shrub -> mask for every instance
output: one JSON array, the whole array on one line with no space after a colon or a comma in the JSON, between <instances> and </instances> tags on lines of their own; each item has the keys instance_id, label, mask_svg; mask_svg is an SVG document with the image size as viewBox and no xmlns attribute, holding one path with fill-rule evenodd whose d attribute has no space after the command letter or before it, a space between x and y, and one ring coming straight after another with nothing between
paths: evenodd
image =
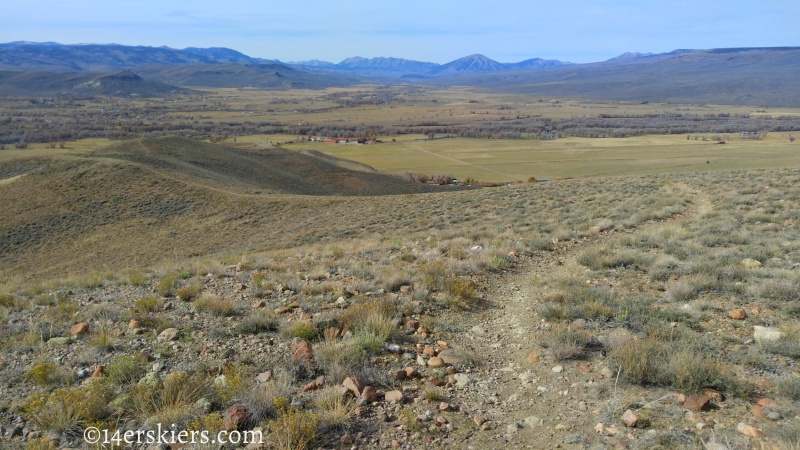
<instances>
[{"instance_id":1,"label":"shrub","mask_svg":"<svg viewBox=\"0 0 800 450\"><path fill-rule=\"evenodd\" d=\"M586 346L591 340L590 334L584 330L576 330L569 327L558 327L550 331L542 343L542 346L550 350L556 360L561 361L578 357L582 355Z\"/></svg>"},{"instance_id":2,"label":"shrub","mask_svg":"<svg viewBox=\"0 0 800 450\"><path fill-rule=\"evenodd\" d=\"M320 344L314 353L315 359L320 367L330 380L337 382L350 375L358 373L363 366L367 363L366 354L364 350L361 346L357 345L352 341L326 341Z\"/></svg>"},{"instance_id":3,"label":"shrub","mask_svg":"<svg viewBox=\"0 0 800 450\"><path fill-rule=\"evenodd\" d=\"M197 401L207 395L209 391L204 378L200 376L190 376L183 372L172 372L166 376L161 384L156 387L151 387L138 384L134 385L128 393L130 406L126 412L140 424L146 427L151 427L159 423L164 424L175 424L179 427L185 426L198 414Z\"/></svg>"},{"instance_id":4,"label":"shrub","mask_svg":"<svg viewBox=\"0 0 800 450\"><path fill-rule=\"evenodd\" d=\"M148 297L143 297L136 301L134 305L136 309L144 313L152 313L158 311L158 307L159 299L156 297L150 296Z\"/></svg>"},{"instance_id":5,"label":"shrub","mask_svg":"<svg viewBox=\"0 0 800 450\"><path fill-rule=\"evenodd\" d=\"M198 284L191 284L180 288L175 292L175 296L182 301L188 301L196 297L200 294L201 290L201 286Z\"/></svg>"},{"instance_id":6,"label":"shrub","mask_svg":"<svg viewBox=\"0 0 800 450\"><path fill-rule=\"evenodd\" d=\"M179 278L179 274L172 274L162 278L159 282L156 288L156 292L160 295L164 297L168 297L173 295L175 286L177 285Z\"/></svg>"},{"instance_id":7,"label":"shrub","mask_svg":"<svg viewBox=\"0 0 800 450\"><path fill-rule=\"evenodd\" d=\"M132 286L143 287L147 287L148 283L148 279L146 276L142 275L133 275L129 277L129 282Z\"/></svg>"},{"instance_id":8,"label":"shrub","mask_svg":"<svg viewBox=\"0 0 800 450\"><path fill-rule=\"evenodd\" d=\"M41 362L30 369L25 375L25 379L33 382L41 386L48 386L56 384L60 381L61 377L58 367L54 364L49 362Z\"/></svg>"},{"instance_id":9,"label":"shrub","mask_svg":"<svg viewBox=\"0 0 800 450\"><path fill-rule=\"evenodd\" d=\"M106 367L104 372L110 382L116 385L120 386L129 384L141 378L147 371L147 363L142 359L132 355L121 355L112 360Z\"/></svg>"},{"instance_id":10,"label":"shrub","mask_svg":"<svg viewBox=\"0 0 800 450\"><path fill-rule=\"evenodd\" d=\"M784 396L795 401L800 400L800 377L788 377L780 382L778 385L779 392Z\"/></svg>"},{"instance_id":11,"label":"shrub","mask_svg":"<svg viewBox=\"0 0 800 450\"><path fill-rule=\"evenodd\" d=\"M24 416L42 429L68 435L76 435L89 423L105 418L107 414L105 407L113 395L113 390L105 383L98 379L78 388L64 388L58 389L49 394L35 395L28 399L22 410Z\"/></svg>"},{"instance_id":12,"label":"shrub","mask_svg":"<svg viewBox=\"0 0 800 450\"><path fill-rule=\"evenodd\" d=\"M444 282L444 291L448 294L465 301L470 301L477 297L477 293L475 289L475 285L470 280L455 277L449 278Z\"/></svg>"},{"instance_id":13,"label":"shrub","mask_svg":"<svg viewBox=\"0 0 800 450\"><path fill-rule=\"evenodd\" d=\"M356 406L355 402L345 396L339 388L335 386L331 386L323 389L314 399L314 405L320 414L322 424L329 429L347 429L353 420Z\"/></svg>"},{"instance_id":14,"label":"shrub","mask_svg":"<svg viewBox=\"0 0 800 450\"><path fill-rule=\"evenodd\" d=\"M300 411L287 405L289 401L284 398L278 398L275 400L276 408L279 412L279 418L269 421L268 425L272 439L279 450L305 450L315 448L321 419L319 415L309 412Z\"/></svg>"},{"instance_id":15,"label":"shrub","mask_svg":"<svg viewBox=\"0 0 800 450\"><path fill-rule=\"evenodd\" d=\"M226 317L234 315L235 310L235 306L232 300L222 297L207 295L203 295L194 302L195 309L199 312L206 312L214 316L221 317Z\"/></svg>"},{"instance_id":16,"label":"shrub","mask_svg":"<svg viewBox=\"0 0 800 450\"><path fill-rule=\"evenodd\" d=\"M319 332L315 324L309 321L299 321L288 324L282 329L282 334L289 337L297 337L310 342L314 340L318 337Z\"/></svg>"},{"instance_id":17,"label":"shrub","mask_svg":"<svg viewBox=\"0 0 800 450\"><path fill-rule=\"evenodd\" d=\"M89 344L99 351L104 352L112 351L116 348L117 342L114 331L106 327L100 326L89 341Z\"/></svg>"},{"instance_id":18,"label":"shrub","mask_svg":"<svg viewBox=\"0 0 800 450\"><path fill-rule=\"evenodd\" d=\"M257 334L265 332L277 331L279 327L279 321L273 312L260 308L244 317L235 329L242 334Z\"/></svg>"}]
</instances>

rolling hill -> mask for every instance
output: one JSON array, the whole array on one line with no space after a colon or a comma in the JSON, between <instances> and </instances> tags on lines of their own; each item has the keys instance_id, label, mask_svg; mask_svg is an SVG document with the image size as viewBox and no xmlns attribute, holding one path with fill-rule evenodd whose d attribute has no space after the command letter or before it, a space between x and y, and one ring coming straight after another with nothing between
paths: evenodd
<instances>
[{"instance_id":1,"label":"rolling hill","mask_svg":"<svg viewBox=\"0 0 800 450\"><path fill-rule=\"evenodd\" d=\"M251 87L268 89L311 88L316 89L337 86L343 86L356 83L356 79L347 75L310 73L298 70L279 64L200 64L196 65L148 65L139 67L133 70L142 77L165 83L183 86L220 87Z\"/></svg>"},{"instance_id":2,"label":"rolling hill","mask_svg":"<svg viewBox=\"0 0 800 450\"><path fill-rule=\"evenodd\" d=\"M63 274L68 268L97 267L94 261L104 261L104 267L124 268L132 264L151 263L175 254L187 256L258 244L277 247L317 243L386 228L397 221L417 221L384 207L385 202L370 196L392 195L414 212L419 202L406 194L456 191L457 187L421 185L378 173L358 163L352 171L332 158L322 158L278 148L258 149L237 148L180 138L161 138L122 142L84 156L34 157L0 162L0 196L5 214L0 215L0 274L27 277L37 273ZM363 212L362 220L353 220L354 214L341 214L352 207Z\"/></svg>"},{"instance_id":3,"label":"rolling hill","mask_svg":"<svg viewBox=\"0 0 800 450\"><path fill-rule=\"evenodd\" d=\"M7 96L50 95L100 95L157 97L168 96L172 94L187 94L195 91L155 81L145 80L131 72L125 71L109 74L103 74L64 72L25 72L8 71L0 73L0 95Z\"/></svg>"}]
</instances>

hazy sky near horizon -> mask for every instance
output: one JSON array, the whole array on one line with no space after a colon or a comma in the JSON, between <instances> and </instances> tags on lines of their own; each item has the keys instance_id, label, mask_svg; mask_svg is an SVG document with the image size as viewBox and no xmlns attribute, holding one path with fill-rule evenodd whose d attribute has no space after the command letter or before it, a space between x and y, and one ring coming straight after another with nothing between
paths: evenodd
<instances>
[{"instance_id":1,"label":"hazy sky near horizon","mask_svg":"<svg viewBox=\"0 0 800 450\"><path fill-rule=\"evenodd\" d=\"M63 43L115 43L129 45L184 47L229 47L251 56L288 61L318 59L336 62L351 56L389 56L443 63L477 52L501 62L514 62L535 57L576 62L601 61L628 51L663 52L681 48L800 46L800 2L793 0L594 0L552 1L498 0L493 1L415 0L397 1L379 0L319 0L284 2L264 0L219 1L151 0L29 0L22 2L5 1L0 16L0 42L21 41L51 41Z\"/></svg>"}]
</instances>

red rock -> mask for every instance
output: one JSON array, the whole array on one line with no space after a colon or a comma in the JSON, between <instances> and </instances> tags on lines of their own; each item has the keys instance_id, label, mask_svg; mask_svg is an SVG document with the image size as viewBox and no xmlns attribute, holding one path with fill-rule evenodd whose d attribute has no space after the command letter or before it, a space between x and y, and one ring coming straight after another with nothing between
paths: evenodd
<instances>
[{"instance_id":1,"label":"red rock","mask_svg":"<svg viewBox=\"0 0 800 450\"><path fill-rule=\"evenodd\" d=\"M226 421L227 422L235 426L237 429L243 425L252 415L245 406L241 405L235 405L228 408L225 413Z\"/></svg>"},{"instance_id":2,"label":"red rock","mask_svg":"<svg viewBox=\"0 0 800 450\"><path fill-rule=\"evenodd\" d=\"M131 320L128 325L128 328L131 329L135 329L140 327L140 322L135 319L131 319Z\"/></svg>"},{"instance_id":3,"label":"red rock","mask_svg":"<svg viewBox=\"0 0 800 450\"><path fill-rule=\"evenodd\" d=\"M756 417L760 418L764 418L763 410L762 406L758 405L753 405L751 409L752 414Z\"/></svg>"},{"instance_id":4,"label":"red rock","mask_svg":"<svg viewBox=\"0 0 800 450\"><path fill-rule=\"evenodd\" d=\"M720 392L714 389L709 388L702 389L703 396L704 395L711 400L717 403L722 403L725 399L724 395Z\"/></svg>"},{"instance_id":5,"label":"red rock","mask_svg":"<svg viewBox=\"0 0 800 450\"><path fill-rule=\"evenodd\" d=\"M409 329L416 330L420 327L420 323L416 320L408 320L405 325L406 329Z\"/></svg>"},{"instance_id":6,"label":"red rock","mask_svg":"<svg viewBox=\"0 0 800 450\"><path fill-rule=\"evenodd\" d=\"M363 383L356 377L346 377L342 383L342 386L346 388L354 397L359 397L364 389L365 387Z\"/></svg>"},{"instance_id":7,"label":"red rock","mask_svg":"<svg viewBox=\"0 0 800 450\"><path fill-rule=\"evenodd\" d=\"M412 367L406 367L405 370L406 378L412 379L413 378L419 378L420 376L419 372L414 368Z\"/></svg>"},{"instance_id":8,"label":"red rock","mask_svg":"<svg viewBox=\"0 0 800 450\"><path fill-rule=\"evenodd\" d=\"M313 362L313 350L310 344L304 340L302 340L292 357L292 362L306 362L310 363Z\"/></svg>"},{"instance_id":9,"label":"red rock","mask_svg":"<svg viewBox=\"0 0 800 450\"><path fill-rule=\"evenodd\" d=\"M423 350L423 354L430 356L436 356L436 350L429 346L425 346L425 347Z\"/></svg>"},{"instance_id":10,"label":"red rock","mask_svg":"<svg viewBox=\"0 0 800 450\"><path fill-rule=\"evenodd\" d=\"M738 320L743 320L747 318L746 312L742 309L737 309L730 311L728 315L731 319Z\"/></svg>"},{"instance_id":11,"label":"red rock","mask_svg":"<svg viewBox=\"0 0 800 450\"><path fill-rule=\"evenodd\" d=\"M685 407L694 411L700 411L708 409L710 401L707 397L701 394L696 393L689 395L683 405Z\"/></svg>"},{"instance_id":12,"label":"red rock","mask_svg":"<svg viewBox=\"0 0 800 450\"><path fill-rule=\"evenodd\" d=\"M260 300L253 303L253 308L262 308L266 307L266 303L263 301Z\"/></svg>"},{"instance_id":13,"label":"red rock","mask_svg":"<svg viewBox=\"0 0 800 450\"><path fill-rule=\"evenodd\" d=\"M441 411L447 411L450 409L450 405L449 404L445 402L441 402L439 405L438 409Z\"/></svg>"},{"instance_id":14,"label":"red rock","mask_svg":"<svg viewBox=\"0 0 800 450\"><path fill-rule=\"evenodd\" d=\"M361 393L361 397L365 400L370 403L374 402L378 400L378 395L376 391L373 387L369 386L365 386L367 387L364 387Z\"/></svg>"},{"instance_id":15,"label":"red rock","mask_svg":"<svg viewBox=\"0 0 800 450\"><path fill-rule=\"evenodd\" d=\"M432 376L428 378L429 383L430 383L435 386L441 386L445 384L444 380L440 378L435 376Z\"/></svg>"},{"instance_id":16,"label":"red rock","mask_svg":"<svg viewBox=\"0 0 800 450\"><path fill-rule=\"evenodd\" d=\"M340 437L340 443L343 445L350 445L353 443L353 439L349 432L344 434L344 435Z\"/></svg>"},{"instance_id":17,"label":"red rock","mask_svg":"<svg viewBox=\"0 0 800 450\"><path fill-rule=\"evenodd\" d=\"M756 428L752 426L748 425L744 423L738 423L737 427L737 431L748 436L753 437L760 437L763 433Z\"/></svg>"},{"instance_id":18,"label":"red rock","mask_svg":"<svg viewBox=\"0 0 800 450\"><path fill-rule=\"evenodd\" d=\"M428 360L427 365L430 367L438 368L439 367L443 367L445 363L441 357L432 357Z\"/></svg>"},{"instance_id":19,"label":"red rock","mask_svg":"<svg viewBox=\"0 0 800 450\"><path fill-rule=\"evenodd\" d=\"M765 379L761 381L762 385L769 388L775 387L776 385L772 382L768 380Z\"/></svg>"},{"instance_id":20,"label":"red rock","mask_svg":"<svg viewBox=\"0 0 800 450\"><path fill-rule=\"evenodd\" d=\"M103 375L105 367L102 365L100 365L93 371L92 376L93 377L98 377Z\"/></svg>"},{"instance_id":21,"label":"red rock","mask_svg":"<svg viewBox=\"0 0 800 450\"><path fill-rule=\"evenodd\" d=\"M447 349L449 346L447 342L445 341L440 341L442 340L438 341L437 340L437 344L440 348L444 349Z\"/></svg>"},{"instance_id":22,"label":"red rock","mask_svg":"<svg viewBox=\"0 0 800 450\"><path fill-rule=\"evenodd\" d=\"M85 322L81 322L81 323L76 324L71 327L70 334L74 336L79 335L85 334L89 333L90 329L89 325Z\"/></svg>"},{"instance_id":23,"label":"red rock","mask_svg":"<svg viewBox=\"0 0 800 450\"><path fill-rule=\"evenodd\" d=\"M625 425L630 428L635 427L638 422L639 414L628 408L623 414L622 419Z\"/></svg>"},{"instance_id":24,"label":"red rock","mask_svg":"<svg viewBox=\"0 0 800 450\"><path fill-rule=\"evenodd\" d=\"M757 402L757 404L763 407L774 407L775 403L771 400L767 398L760 398Z\"/></svg>"},{"instance_id":25,"label":"red rock","mask_svg":"<svg viewBox=\"0 0 800 450\"><path fill-rule=\"evenodd\" d=\"M581 361L577 363L575 367L579 372L584 373L589 373L591 370L589 366L586 362Z\"/></svg>"},{"instance_id":26,"label":"red rock","mask_svg":"<svg viewBox=\"0 0 800 450\"><path fill-rule=\"evenodd\" d=\"M686 401L686 397L684 394L678 393L673 393L673 395L676 399L678 402L683 403Z\"/></svg>"},{"instance_id":27,"label":"red rock","mask_svg":"<svg viewBox=\"0 0 800 450\"><path fill-rule=\"evenodd\" d=\"M303 387L303 392L307 392L317 390L323 387L324 385L324 376L320 376Z\"/></svg>"},{"instance_id":28,"label":"red rock","mask_svg":"<svg viewBox=\"0 0 800 450\"><path fill-rule=\"evenodd\" d=\"M393 390L393 391L386 392L385 396L384 397L387 402L395 401L398 402L402 402L404 398L404 396L402 392L397 390Z\"/></svg>"},{"instance_id":29,"label":"red rock","mask_svg":"<svg viewBox=\"0 0 800 450\"><path fill-rule=\"evenodd\" d=\"M400 381L405 380L407 376L405 370L394 370L389 372L389 377L394 380Z\"/></svg>"}]
</instances>

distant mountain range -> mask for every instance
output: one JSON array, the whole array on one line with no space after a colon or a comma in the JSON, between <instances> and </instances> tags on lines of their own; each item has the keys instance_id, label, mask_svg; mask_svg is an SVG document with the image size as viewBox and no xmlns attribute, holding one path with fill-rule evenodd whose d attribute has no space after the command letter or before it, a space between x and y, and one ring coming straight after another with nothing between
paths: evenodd
<instances>
[{"instance_id":1,"label":"distant mountain range","mask_svg":"<svg viewBox=\"0 0 800 450\"><path fill-rule=\"evenodd\" d=\"M440 64L388 57L369 58L355 57L336 63L317 60L289 63L252 57L228 48L184 48L86 44L66 45L55 43L12 42L0 45L0 95L33 95L37 93L55 93L121 95L160 95L183 92L188 87L252 87L268 89L315 88L350 85L362 82L410 83L473 86L509 92L539 95L685 103L712 103L785 106L800 106L800 47L732 48L705 50L680 49L665 53L627 52L602 62L579 64L535 58L515 63L501 63L479 54L467 56L445 64Z\"/></svg>"},{"instance_id":2,"label":"distant mountain range","mask_svg":"<svg viewBox=\"0 0 800 450\"><path fill-rule=\"evenodd\" d=\"M516 63L499 63L481 55L472 55L444 64L415 61L398 58L349 58L337 64L317 60L293 63L251 57L235 50L221 47L173 49L168 47L127 46L115 44L88 44L64 45L52 42L38 43L19 41L0 45L0 70L38 70L54 72L112 72L132 69L146 65L195 65L242 64L246 65L277 64L304 71L322 73L338 73L347 75L395 78L405 77L445 77L464 74L483 73L528 68L541 68L562 66L570 63L536 58Z\"/></svg>"}]
</instances>

